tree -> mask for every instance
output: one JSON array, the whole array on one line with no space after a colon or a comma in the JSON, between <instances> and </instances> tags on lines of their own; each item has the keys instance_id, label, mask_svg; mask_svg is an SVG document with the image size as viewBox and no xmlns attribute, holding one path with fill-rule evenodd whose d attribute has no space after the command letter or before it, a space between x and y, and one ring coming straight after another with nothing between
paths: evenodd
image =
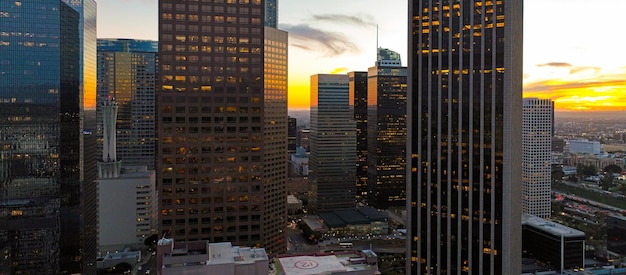
<instances>
[{"instance_id":1,"label":"tree","mask_svg":"<svg viewBox=\"0 0 626 275\"><path fill-rule=\"evenodd\" d=\"M564 172L563 174L562 170L553 170L551 176L552 182L561 181L564 176Z\"/></svg>"},{"instance_id":2,"label":"tree","mask_svg":"<svg viewBox=\"0 0 626 275\"><path fill-rule=\"evenodd\" d=\"M144 239L144 245L151 247L151 246L156 245L156 244L158 240L158 235L156 234L154 234Z\"/></svg>"},{"instance_id":3,"label":"tree","mask_svg":"<svg viewBox=\"0 0 626 275\"><path fill-rule=\"evenodd\" d=\"M579 163L577 166L577 172L579 176L593 176L597 175L597 168L593 165L587 165Z\"/></svg>"},{"instance_id":4,"label":"tree","mask_svg":"<svg viewBox=\"0 0 626 275\"><path fill-rule=\"evenodd\" d=\"M603 177L600 183L600 184L603 190L607 190L607 191L612 187L614 178L612 173L607 173L604 178Z\"/></svg>"},{"instance_id":5,"label":"tree","mask_svg":"<svg viewBox=\"0 0 626 275\"><path fill-rule=\"evenodd\" d=\"M621 183L618 188L619 191L623 193L622 194L626 196L626 183Z\"/></svg>"},{"instance_id":6,"label":"tree","mask_svg":"<svg viewBox=\"0 0 626 275\"><path fill-rule=\"evenodd\" d=\"M603 171L607 173L620 173L622 172L622 168L619 166L615 164L611 164L605 167L604 167Z\"/></svg>"}]
</instances>

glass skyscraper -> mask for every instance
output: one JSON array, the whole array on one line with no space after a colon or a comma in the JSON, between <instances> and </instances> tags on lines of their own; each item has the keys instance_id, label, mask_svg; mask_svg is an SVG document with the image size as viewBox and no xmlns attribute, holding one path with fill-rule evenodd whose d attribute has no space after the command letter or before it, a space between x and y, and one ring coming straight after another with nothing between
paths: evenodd
<instances>
[{"instance_id":1,"label":"glass skyscraper","mask_svg":"<svg viewBox=\"0 0 626 275\"><path fill-rule=\"evenodd\" d=\"M276 28L277 28L278 3L278 0L265 0L265 25L269 27Z\"/></svg>"},{"instance_id":2,"label":"glass skyscraper","mask_svg":"<svg viewBox=\"0 0 626 275\"><path fill-rule=\"evenodd\" d=\"M522 131L522 0L483 1L479 0L425 0L409 2L408 120L407 155L408 166L407 197L408 218L407 229L407 274L521 274L521 157Z\"/></svg>"},{"instance_id":3,"label":"glass skyscraper","mask_svg":"<svg viewBox=\"0 0 626 275\"><path fill-rule=\"evenodd\" d=\"M348 75L317 74L311 76L311 101L310 118L311 122L310 137L309 173L308 177L309 187L309 210L314 213L319 213L352 208L355 206L356 170L356 126L350 109L349 96L349 80Z\"/></svg>"},{"instance_id":4,"label":"glass skyscraper","mask_svg":"<svg viewBox=\"0 0 626 275\"><path fill-rule=\"evenodd\" d=\"M367 199L367 174L368 166L367 162L368 148L367 137L368 133L367 126L368 122L367 109L368 85L367 72L362 71L348 72L349 84L349 98L350 110L356 125L356 182L355 197L358 202Z\"/></svg>"},{"instance_id":5,"label":"glass skyscraper","mask_svg":"<svg viewBox=\"0 0 626 275\"><path fill-rule=\"evenodd\" d=\"M123 166L147 166L148 170L154 170L154 165L156 153L156 121L155 101L156 73L158 45L157 41L125 39L98 39L98 78L97 99L98 103L104 102L108 98L114 98L118 106L117 127L117 155ZM102 126L101 112L98 111L98 137L102 138L101 130ZM98 110L103 104L98 104Z\"/></svg>"},{"instance_id":6,"label":"glass skyscraper","mask_svg":"<svg viewBox=\"0 0 626 275\"><path fill-rule=\"evenodd\" d=\"M3 221L0 226L0 273L50 274L82 272L84 248L90 245L84 243L81 212L83 196L81 190L84 177L82 116L84 108L93 106L95 99L95 1L34 0L30 1L0 1L0 108L0 214Z\"/></svg>"},{"instance_id":7,"label":"glass skyscraper","mask_svg":"<svg viewBox=\"0 0 626 275\"><path fill-rule=\"evenodd\" d=\"M386 209L392 206L404 206L406 202L406 115L407 77L407 67L402 67L399 53L379 47L377 60L374 67L368 68L367 117L367 163L367 176L368 204L379 209Z\"/></svg>"},{"instance_id":8,"label":"glass skyscraper","mask_svg":"<svg viewBox=\"0 0 626 275\"><path fill-rule=\"evenodd\" d=\"M181 241L206 240L213 242L227 241L240 246L263 247L272 254L286 252L285 235L286 213L287 149L287 32L266 26L264 0L182 2L178 0L159 0L159 68L157 84L157 112L158 146L156 171L159 190L159 236L167 236Z\"/></svg>"}]
</instances>

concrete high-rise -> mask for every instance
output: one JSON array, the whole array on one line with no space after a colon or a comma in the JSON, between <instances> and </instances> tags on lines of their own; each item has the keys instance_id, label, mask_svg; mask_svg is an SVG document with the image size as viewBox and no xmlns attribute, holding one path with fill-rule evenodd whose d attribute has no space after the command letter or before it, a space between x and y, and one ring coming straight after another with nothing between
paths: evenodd
<instances>
[{"instance_id":1,"label":"concrete high-rise","mask_svg":"<svg viewBox=\"0 0 626 275\"><path fill-rule=\"evenodd\" d=\"M404 206L406 202L406 161L407 76L407 68L402 66L399 54L388 49L378 48L378 56L375 66L368 68L367 117L367 181L367 201L369 205L380 209L384 209L394 206Z\"/></svg>"},{"instance_id":2,"label":"concrete high-rise","mask_svg":"<svg viewBox=\"0 0 626 275\"><path fill-rule=\"evenodd\" d=\"M81 192L84 176L83 141L83 112L85 108L93 108L95 103L96 27L95 23L96 5L94 0L71 1L40 0L36 1L1 1L0 8L5 15L0 26L0 32L4 34L0 46L0 134L0 214L0 274L40 274L81 273L83 262L95 263L95 259L87 256L88 250L96 245L84 243L81 210L85 194Z\"/></svg>"},{"instance_id":3,"label":"concrete high-rise","mask_svg":"<svg viewBox=\"0 0 626 275\"><path fill-rule=\"evenodd\" d=\"M367 143L367 124L368 120L367 113L368 82L367 77L367 72L362 71L348 72L349 82L349 101L350 107L356 127L356 150L357 154L356 159L356 179L355 200L360 201L367 199L367 158L368 150Z\"/></svg>"},{"instance_id":4,"label":"concrete high-rise","mask_svg":"<svg viewBox=\"0 0 626 275\"><path fill-rule=\"evenodd\" d=\"M522 152L522 212L546 219L551 217L551 175L552 169L551 165L552 157L551 156L554 103L551 99L523 98L523 104L522 135L523 133Z\"/></svg>"},{"instance_id":5,"label":"concrete high-rise","mask_svg":"<svg viewBox=\"0 0 626 275\"><path fill-rule=\"evenodd\" d=\"M350 111L349 94L349 80L348 75L340 75L320 74L311 76L311 99L310 118L311 122L310 137L309 174L308 178L310 187L309 210L313 213L318 213L355 207L356 141L356 130L353 116Z\"/></svg>"},{"instance_id":6,"label":"concrete high-rise","mask_svg":"<svg viewBox=\"0 0 626 275\"><path fill-rule=\"evenodd\" d=\"M159 236L165 235L179 241L208 240L212 242L231 242L237 246L263 247L270 253L283 253L286 249L285 242L287 159L287 32L266 26L264 16L265 6L262 0L240 1L183 2L176 0L159 0L159 68L157 84L157 127L158 131L157 176L160 215L159 222Z\"/></svg>"},{"instance_id":7,"label":"concrete high-rise","mask_svg":"<svg viewBox=\"0 0 626 275\"><path fill-rule=\"evenodd\" d=\"M125 39L98 39L98 80L97 93L98 109L103 106L102 102L113 97L118 106L117 127L116 133L117 139L117 154L123 166L146 166L150 170L154 170L156 150L156 126L155 117L156 113L155 106L156 57L158 49L158 41ZM98 136L102 140L102 112L98 110Z\"/></svg>"},{"instance_id":8,"label":"concrete high-rise","mask_svg":"<svg viewBox=\"0 0 626 275\"><path fill-rule=\"evenodd\" d=\"M522 0L499 1L459 0L425 0L409 2L408 122L407 151L407 208L408 212L407 235L407 274L521 274L521 233L522 99Z\"/></svg>"}]
</instances>

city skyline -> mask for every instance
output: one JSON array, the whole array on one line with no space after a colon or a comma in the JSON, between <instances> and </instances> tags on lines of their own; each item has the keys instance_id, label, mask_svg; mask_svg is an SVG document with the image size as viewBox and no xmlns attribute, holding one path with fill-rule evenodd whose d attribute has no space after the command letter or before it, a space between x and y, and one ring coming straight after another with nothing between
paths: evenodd
<instances>
[{"instance_id":1,"label":"city skyline","mask_svg":"<svg viewBox=\"0 0 626 275\"><path fill-rule=\"evenodd\" d=\"M555 101L556 112L583 110L626 110L626 93L621 92L626 83L622 76L626 68L626 58L616 58L614 52L619 52L624 40L615 34L618 28L626 23L626 19L618 13L626 7L626 2L619 0L599 0L592 6L581 0L525 0L524 5L524 97L550 98ZM406 31L406 0L388 0L384 6L374 0L360 1L358 6L353 1L337 1L322 0L314 2L296 1L279 1L279 27L289 32L290 63L289 70L289 109L309 109L309 75L321 73L346 73L350 71L365 70L375 62L376 42L378 25L378 46L396 51L405 56L407 52ZM128 38L157 40L157 1L139 0L112 0L98 2L98 38ZM584 19L589 14L603 14L602 29ZM531 19L552 17L550 21ZM408 62L404 58L403 66Z\"/></svg>"}]
</instances>

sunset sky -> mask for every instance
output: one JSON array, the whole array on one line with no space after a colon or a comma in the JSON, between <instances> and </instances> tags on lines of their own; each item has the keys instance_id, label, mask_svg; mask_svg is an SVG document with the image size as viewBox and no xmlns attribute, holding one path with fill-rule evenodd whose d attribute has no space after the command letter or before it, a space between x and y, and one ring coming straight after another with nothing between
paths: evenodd
<instances>
[{"instance_id":1,"label":"sunset sky","mask_svg":"<svg viewBox=\"0 0 626 275\"><path fill-rule=\"evenodd\" d=\"M524 0L524 97L553 98L558 111L626 110L626 16L622 15L626 8L626 0ZM352 71L364 71L375 63L378 24L378 46L400 52L404 66L407 62L407 0L279 0L279 28L289 32L289 108L294 109L309 109L309 83L310 75L321 73L346 73ZM128 38L157 40L157 0L98 0L98 38Z\"/></svg>"}]
</instances>

